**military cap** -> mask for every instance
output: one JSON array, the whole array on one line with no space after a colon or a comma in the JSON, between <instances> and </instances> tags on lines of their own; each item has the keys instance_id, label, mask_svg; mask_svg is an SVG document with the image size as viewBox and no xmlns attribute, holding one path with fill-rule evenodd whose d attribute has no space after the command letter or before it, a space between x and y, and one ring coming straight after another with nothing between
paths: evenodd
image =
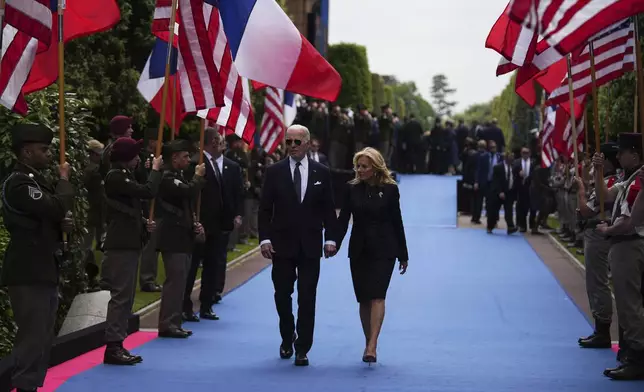
<instances>
[{"instance_id":1,"label":"military cap","mask_svg":"<svg viewBox=\"0 0 644 392\"><path fill-rule=\"evenodd\" d=\"M609 143L602 144L600 147L600 152L607 158L612 156L616 156L618 154L620 147L618 143L613 142L609 142Z\"/></svg>"},{"instance_id":2,"label":"military cap","mask_svg":"<svg viewBox=\"0 0 644 392\"><path fill-rule=\"evenodd\" d=\"M53 137L53 131L44 125L36 124L17 124L11 129L12 137L12 147L15 149L19 148L25 144L32 143L36 143L51 144Z\"/></svg>"},{"instance_id":3,"label":"military cap","mask_svg":"<svg viewBox=\"0 0 644 392\"><path fill-rule=\"evenodd\" d=\"M164 157L168 157L169 158L172 154L180 152L188 152L192 153L194 150L194 146L192 142L188 140L176 139L165 144L163 148L163 153Z\"/></svg>"},{"instance_id":4,"label":"military cap","mask_svg":"<svg viewBox=\"0 0 644 392\"><path fill-rule=\"evenodd\" d=\"M637 152L641 153L642 149L642 135L639 133L620 133L619 136L619 150L633 150Z\"/></svg>"},{"instance_id":5,"label":"military cap","mask_svg":"<svg viewBox=\"0 0 644 392\"><path fill-rule=\"evenodd\" d=\"M126 132L133 122L132 118L126 116L120 115L116 115L118 116L113 117L109 124L110 132L114 135L121 136L125 135Z\"/></svg>"},{"instance_id":6,"label":"military cap","mask_svg":"<svg viewBox=\"0 0 644 392\"><path fill-rule=\"evenodd\" d=\"M113 162L128 162L138 156L143 146L143 140L136 140L126 137L121 137L116 140L112 145L110 153L110 160Z\"/></svg>"}]
</instances>

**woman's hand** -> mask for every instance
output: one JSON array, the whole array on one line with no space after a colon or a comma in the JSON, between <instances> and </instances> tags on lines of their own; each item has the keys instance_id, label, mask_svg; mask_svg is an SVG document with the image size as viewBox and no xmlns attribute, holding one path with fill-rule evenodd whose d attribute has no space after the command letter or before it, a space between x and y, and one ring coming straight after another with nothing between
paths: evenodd
<instances>
[{"instance_id":1,"label":"woman's hand","mask_svg":"<svg viewBox=\"0 0 644 392\"><path fill-rule=\"evenodd\" d=\"M399 261L399 270L401 275L403 275L406 273L408 266L408 261Z\"/></svg>"}]
</instances>

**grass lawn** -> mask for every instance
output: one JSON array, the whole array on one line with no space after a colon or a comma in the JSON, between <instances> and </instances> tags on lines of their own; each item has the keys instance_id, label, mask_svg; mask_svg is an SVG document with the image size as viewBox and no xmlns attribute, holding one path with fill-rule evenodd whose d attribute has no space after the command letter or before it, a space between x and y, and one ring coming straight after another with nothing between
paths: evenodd
<instances>
[{"instance_id":1,"label":"grass lawn","mask_svg":"<svg viewBox=\"0 0 644 392\"><path fill-rule=\"evenodd\" d=\"M139 311L141 309L160 299L162 293L156 293L142 292L139 287L138 274L137 276L137 285L133 308L133 312ZM236 251L228 252L227 259L229 262L249 252L258 246L258 240L255 239L250 240L248 245L244 245L238 244L236 247ZM162 285L164 282L166 277L162 259L159 254L157 279L157 283ZM102 254L98 251L96 255L98 260L102 260ZM201 275L201 269L199 269L197 273L197 279L200 279Z\"/></svg>"},{"instance_id":2,"label":"grass lawn","mask_svg":"<svg viewBox=\"0 0 644 392\"><path fill-rule=\"evenodd\" d=\"M585 257L576 253L576 248L572 248L568 247L566 243L560 240L560 239L557 235L553 233L553 237L565 248L568 248L573 255L574 256L584 265L585 265ZM548 217L548 225L554 229L558 229L560 226L559 222L556 218L552 217Z\"/></svg>"}]
</instances>

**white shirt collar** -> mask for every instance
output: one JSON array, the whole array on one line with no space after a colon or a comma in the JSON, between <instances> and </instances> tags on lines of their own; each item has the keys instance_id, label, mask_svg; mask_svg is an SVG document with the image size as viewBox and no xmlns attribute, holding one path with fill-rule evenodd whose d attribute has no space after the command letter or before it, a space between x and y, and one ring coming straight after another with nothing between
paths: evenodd
<instances>
[{"instance_id":1,"label":"white shirt collar","mask_svg":"<svg viewBox=\"0 0 644 392\"><path fill-rule=\"evenodd\" d=\"M308 169L308 157L306 154L303 159L300 161L301 165L302 168L306 170ZM294 171L297 161L291 157L289 157L289 164L292 170L293 169Z\"/></svg>"}]
</instances>

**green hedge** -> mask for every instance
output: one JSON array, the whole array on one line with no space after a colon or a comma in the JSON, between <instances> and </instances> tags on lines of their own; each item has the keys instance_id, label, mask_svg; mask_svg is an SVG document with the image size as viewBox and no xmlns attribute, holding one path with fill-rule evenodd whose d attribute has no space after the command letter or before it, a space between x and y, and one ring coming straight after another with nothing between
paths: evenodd
<instances>
[{"instance_id":1,"label":"green hedge","mask_svg":"<svg viewBox=\"0 0 644 392\"><path fill-rule=\"evenodd\" d=\"M329 61L342 77L342 90L336 102L343 107L356 107L354 106L361 103L372 109L373 106L372 97L372 76L370 72L369 67L366 48L360 45L345 43L330 45L328 54Z\"/></svg>"},{"instance_id":2,"label":"green hedge","mask_svg":"<svg viewBox=\"0 0 644 392\"><path fill-rule=\"evenodd\" d=\"M66 94L66 157L72 169L70 179L76 190L76 198L73 212L75 223L74 230L69 239L69 249L72 249L68 262L61 267L60 304L56 326L56 332L60 328L75 296L87 290L87 281L81 253L81 243L86 227L88 205L86 198L86 191L82 183L82 175L87 163L86 145L88 140L88 130L93 125L90 121L90 107L87 101L80 100L73 94ZM25 119L4 109L0 110L0 176L5 179L14 163L14 157L10 149L11 143L11 135L9 131L14 124L21 122L41 123L47 125L58 135L58 116L57 111L58 95L56 88L50 88L43 91L27 96L30 110L29 114ZM0 288L0 358L10 353L16 329L12 319L12 314L6 290ZM0 270L9 238L4 226L0 226ZM56 136L53 145L53 156L57 159L59 142ZM53 165L47 174L55 177L57 165Z\"/></svg>"}]
</instances>

